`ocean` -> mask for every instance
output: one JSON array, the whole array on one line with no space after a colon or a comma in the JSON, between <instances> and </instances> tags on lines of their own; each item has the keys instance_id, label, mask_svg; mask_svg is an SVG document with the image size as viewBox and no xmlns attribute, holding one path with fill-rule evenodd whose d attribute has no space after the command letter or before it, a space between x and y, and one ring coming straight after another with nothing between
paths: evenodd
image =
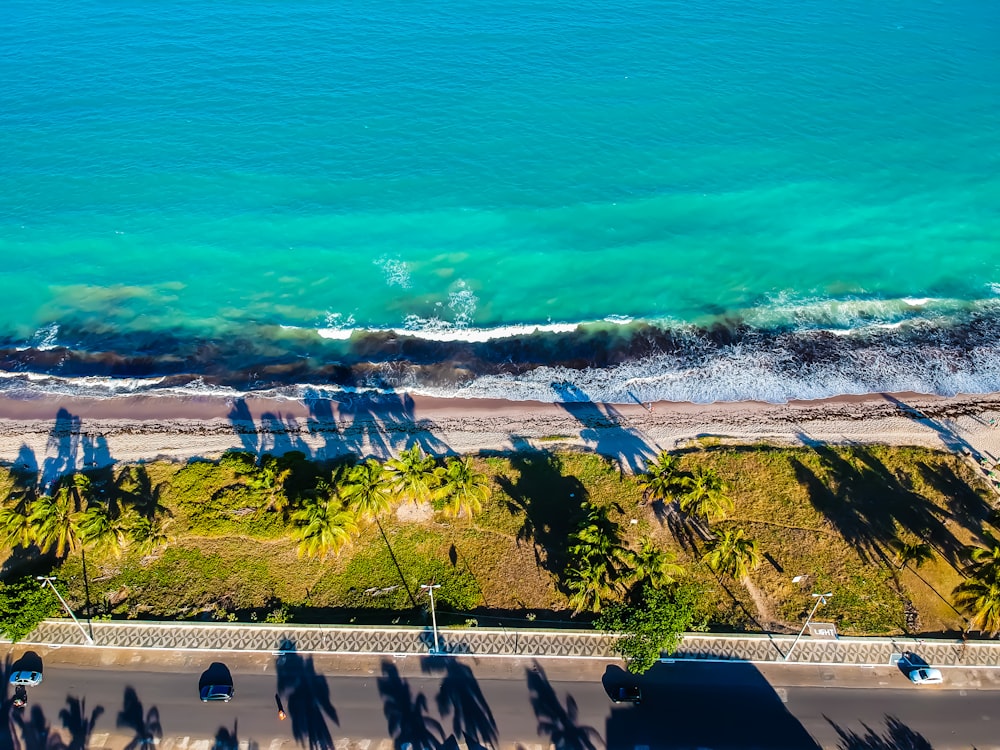
<instances>
[{"instance_id":1,"label":"ocean","mask_svg":"<svg viewBox=\"0 0 1000 750\"><path fill-rule=\"evenodd\" d=\"M29 399L52 393L107 397L131 393L265 395L292 398L357 390L549 401L782 401L874 392L972 393L1000 391L1000 6L993 0L602 0L440 0L434 3L285 1L7 0L0 14L0 300L0 394Z\"/></svg>"}]
</instances>

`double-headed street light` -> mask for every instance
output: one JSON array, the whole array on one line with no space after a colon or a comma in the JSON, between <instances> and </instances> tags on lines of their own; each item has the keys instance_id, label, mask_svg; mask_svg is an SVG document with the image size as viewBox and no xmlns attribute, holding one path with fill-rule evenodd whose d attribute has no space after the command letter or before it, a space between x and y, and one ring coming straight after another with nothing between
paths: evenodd
<instances>
[{"instance_id":1,"label":"double-headed street light","mask_svg":"<svg viewBox=\"0 0 1000 750\"><path fill-rule=\"evenodd\" d=\"M807 628L813 616L820 605L827 603L828 599L833 596L831 591L823 594L814 593L810 595L816 599L816 603L808 615L802 629L799 632L788 651L784 656L784 661L788 661L791 654L799 640Z\"/></svg>"},{"instance_id":2,"label":"double-headed street light","mask_svg":"<svg viewBox=\"0 0 1000 750\"><path fill-rule=\"evenodd\" d=\"M48 576L36 576L36 579L43 582L43 586L47 583L59 600L65 610L70 616L74 622L81 631L88 645L94 645L94 640L83 627L65 600L53 584L54 577Z\"/></svg>"}]
</instances>

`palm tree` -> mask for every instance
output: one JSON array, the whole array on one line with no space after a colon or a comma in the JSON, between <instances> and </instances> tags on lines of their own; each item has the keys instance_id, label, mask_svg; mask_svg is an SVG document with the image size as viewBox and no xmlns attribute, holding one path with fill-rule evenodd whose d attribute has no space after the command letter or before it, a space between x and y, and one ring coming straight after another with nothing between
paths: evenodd
<instances>
[{"instance_id":1,"label":"palm tree","mask_svg":"<svg viewBox=\"0 0 1000 750\"><path fill-rule=\"evenodd\" d=\"M607 562L598 558L583 558L566 570L566 586L570 593L569 602L574 608L573 614L575 615L586 609L595 612L600 612L604 602L616 592L608 571L608 566Z\"/></svg>"},{"instance_id":2,"label":"palm tree","mask_svg":"<svg viewBox=\"0 0 1000 750\"><path fill-rule=\"evenodd\" d=\"M53 496L43 495L37 498L33 504L29 522L33 530L33 538L43 552L54 551L58 557L77 549L80 543L80 535L77 523L78 511L74 495L64 486Z\"/></svg>"},{"instance_id":3,"label":"palm tree","mask_svg":"<svg viewBox=\"0 0 1000 750\"><path fill-rule=\"evenodd\" d=\"M681 481L685 491L679 502L681 510L691 515L701 517L709 521L724 518L726 513L734 508L734 502L725 494L726 486L716 472L709 468L697 467L691 475L684 477Z\"/></svg>"},{"instance_id":4,"label":"palm tree","mask_svg":"<svg viewBox=\"0 0 1000 750\"><path fill-rule=\"evenodd\" d=\"M683 566L677 564L673 552L658 548L648 536L641 541L639 550L630 552L629 561L632 568L631 579L640 581L644 580L649 582L654 588L658 589L675 582L676 579L684 574Z\"/></svg>"},{"instance_id":5,"label":"palm tree","mask_svg":"<svg viewBox=\"0 0 1000 750\"><path fill-rule=\"evenodd\" d=\"M127 524L123 515L113 513L109 505L93 501L79 517L78 525L80 538L83 545L113 554L116 558L120 556L126 544Z\"/></svg>"},{"instance_id":6,"label":"palm tree","mask_svg":"<svg viewBox=\"0 0 1000 750\"><path fill-rule=\"evenodd\" d=\"M971 615L970 629L979 629L994 637L1000 630L1000 582L995 573L990 572L986 575L970 578L957 586L953 593L956 606Z\"/></svg>"},{"instance_id":7,"label":"palm tree","mask_svg":"<svg viewBox=\"0 0 1000 750\"><path fill-rule=\"evenodd\" d=\"M889 544L895 551L895 559L899 569L912 562L914 567L918 568L933 559L933 549L929 543L920 542L906 543L899 539L892 539Z\"/></svg>"},{"instance_id":8,"label":"palm tree","mask_svg":"<svg viewBox=\"0 0 1000 750\"><path fill-rule=\"evenodd\" d=\"M319 557L322 562L331 553L335 554L358 532L358 528L355 514L343 506L339 498L333 497L309 497L304 500L301 506L291 514L291 520L296 526L296 536L299 541L298 556Z\"/></svg>"},{"instance_id":9,"label":"palm tree","mask_svg":"<svg viewBox=\"0 0 1000 750\"><path fill-rule=\"evenodd\" d=\"M283 511L287 508L288 499L284 492L285 483L292 473L292 466L283 466L281 460L277 457L266 453L260 460L260 464L250 476L247 483L250 488L267 490L269 494L268 509Z\"/></svg>"},{"instance_id":10,"label":"palm tree","mask_svg":"<svg viewBox=\"0 0 1000 750\"><path fill-rule=\"evenodd\" d=\"M27 497L21 497L15 505L0 509L0 546L11 549L17 546L26 547L30 546L34 541L33 532L33 527L30 521L30 517L32 510L32 504Z\"/></svg>"},{"instance_id":11,"label":"palm tree","mask_svg":"<svg viewBox=\"0 0 1000 750\"><path fill-rule=\"evenodd\" d=\"M729 575L737 580L745 578L749 571L757 567L761 561L761 555L757 541L747 537L742 529L732 530L726 529L719 538L711 542L709 552L704 556L704 560L713 571Z\"/></svg>"},{"instance_id":12,"label":"palm tree","mask_svg":"<svg viewBox=\"0 0 1000 750\"><path fill-rule=\"evenodd\" d=\"M383 465L374 459L369 459L349 470L345 481L342 486L342 491L349 507L359 519L376 520L391 509L393 499L390 479Z\"/></svg>"},{"instance_id":13,"label":"palm tree","mask_svg":"<svg viewBox=\"0 0 1000 750\"><path fill-rule=\"evenodd\" d=\"M1000 541L988 534L985 537L987 547L972 545L965 548L965 552L968 556L970 562L966 569L968 574L980 577L989 575L995 578L1000 578Z\"/></svg>"},{"instance_id":14,"label":"palm tree","mask_svg":"<svg viewBox=\"0 0 1000 750\"><path fill-rule=\"evenodd\" d=\"M129 526L129 533L130 541L140 555L145 556L153 554L173 541L173 537L166 532L167 522L160 513L151 517L140 515L133 518Z\"/></svg>"},{"instance_id":15,"label":"palm tree","mask_svg":"<svg viewBox=\"0 0 1000 750\"><path fill-rule=\"evenodd\" d=\"M447 516L457 516L464 512L471 517L481 511L482 503L488 499L491 488L488 476L476 470L470 458L460 459L449 457L443 467L439 467L435 473L440 483L437 493L439 499L442 503L442 511Z\"/></svg>"},{"instance_id":16,"label":"palm tree","mask_svg":"<svg viewBox=\"0 0 1000 750\"><path fill-rule=\"evenodd\" d=\"M648 462L646 472L637 477L638 484L643 490L643 503L654 500L665 501L672 498L680 487L679 458L663 450L653 459Z\"/></svg>"},{"instance_id":17,"label":"palm tree","mask_svg":"<svg viewBox=\"0 0 1000 750\"><path fill-rule=\"evenodd\" d=\"M408 500L416 504L432 499L433 489L436 484L437 476L435 472L436 463L434 459L425 455L417 444L399 454L399 458L389 460L386 465L391 481L393 491L398 498Z\"/></svg>"}]
</instances>

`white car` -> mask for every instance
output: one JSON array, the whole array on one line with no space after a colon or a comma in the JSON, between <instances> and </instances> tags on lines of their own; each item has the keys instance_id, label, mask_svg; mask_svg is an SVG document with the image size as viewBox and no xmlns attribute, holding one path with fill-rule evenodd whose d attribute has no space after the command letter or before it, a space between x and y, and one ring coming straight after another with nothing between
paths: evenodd
<instances>
[{"instance_id":1,"label":"white car","mask_svg":"<svg viewBox=\"0 0 1000 750\"><path fill-rule=\"evenodd\" d=\"M35 671L15 671L10 677L9 681L11 685L20 686L29 686L33 687L39 685L42 681L42 673Z\"/></svg>"},{"instance_id":2,"label":"white car","mask_svg":"<svg viewBox=\"0 0 1000 750\"><path fill-rule=\"evenodd\" d=\"M916 684L939 684L943 682L943 677L941 671L937 669L928 667L922 667L911 670L908 674L910 681Z\"/></svg>"}]
</instances>

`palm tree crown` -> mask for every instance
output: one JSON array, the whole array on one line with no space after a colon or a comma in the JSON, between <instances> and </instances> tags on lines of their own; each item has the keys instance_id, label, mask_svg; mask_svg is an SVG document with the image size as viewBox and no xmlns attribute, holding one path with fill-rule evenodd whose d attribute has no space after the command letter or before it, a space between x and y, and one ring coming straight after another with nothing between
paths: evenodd
<instances>
[{"instance_id":1,"label":"palm tree crown","mask_svg":"<svg viewBox=\"0 0 1000 750\"><path fill-rule=\"evenodd\" d=\"M77 522L77 509L74 495L66 488L61 488L54 496L42 495L32 505L32 510L29 521L33 529L33 538L43 552L54 551L56 555L62 556L71 551L76 550L79 545L80 537Z\"/></svg>"},{"instance_id":2,"label":"palm tree crown","mask_svg":"<svg viewBox=\"0 0 1000 750\"><path fill-rule=\"evenodd\" d=\"M437 476L434 472L436 464L433 458L426 456L417 444L399 454L399 458L391 459L387 462L386 467L390 477L393 492L400 498L416 503L431 500L433 488L436 484Z\"/></svg>"},{"instance_id":3,"label":"palm tree crown","mask_svg":"<svg viewBox=\"0 0 1000 750\"><path fill-rule=\"evenodd\" d=\"M955 605L971 615L971 628L981 630L995 636L1000 630L1000 581L995 575L989 574L984 576L971 578L958 585L954 591Z\"/></svg>"},{"instance_id":4,"label":"palm tree crown","mask_svg":"<svg viewBox=\"0 0 1000 750\"><path fill-rule=\"evenodd\" d=\"M747 576L748 572L758 566L762 560L757 540L746 537L743 529L731 530L726 529L722 535L711 543L710 551L705 555L704 559L711 569L719 573L727 574L736 579L741 579Z\"/></svg>"},{"instance_id":5,"label":"palm tree crown","mask_svg":"<svg viewBox=\"0 0 1000 750\"><path fill-rule=\"evenodd\" d=\"M491 486L487 475L476 470L470 458L460 459L449 457L443 467L439 467L435 473L439 482L437 497L441 502L443 514L450 516L457 516L464 512L471 517L481 511L482 505L489 497Z\"/></svg>"},{"instance_id":6,"label":"palm tree crown","mask_svg":"<svg viewBox=\"0 0 1000 750\"><path fill-rule=\"evenodd\" d=\"M725 494L726 488L722 480L714 470L699 466L691 475L683 478L682 483L686 491L680 498L680 508L684 512L710 520L717 520L725 517L726 513L734 508L734 502Z\"/></svg>"},{"instance_id":7,"label":"palm tree crown","mask_svg":"<svg viewBox=\"0 0 1000 750\"><path fill-rule=\"evenodd\" d=\"M369 459L363 463L353 467L348 471L342 490L349 507L360 519L375 519L389 511L392 505L392 492L391 481L383 465L374 459Z\"/></svg>"},{"instance_id":8,"label":"palm tree crown","mask_svg":"<svg viewBox=\"0 0 1000 750\"><path fill-rule=\"evenodd\" d=\"M304 500L301 506L291 514L291 520L296 526L296 535L299 539L298 556L318 557L323 561L331 553L337 553L351 538L358 530L355 514L345 509L338 498L310 497Z\"/></svg>"},{"instance_id":9,"label":"palm tree crown","mask_svg":"<svg viewBox=\"0 0 1000 750\"><path fill-rule=\"evenodd\" d=\"M643 490L643 497L644 501L655 500L665 501L673 497L680 487L679 458L664 451L648 462L646 472L637 477L638 484Z\"/></svg>"},{"instance_id":10,"label":"palm tree crown","mask_svg":"<svg viewBox=\"0 0 1000 750\"><path fill-rule=\"evenodd\" d=\"M651 539L645 538L641 541L639 550L630 553L629 562L632 568L632 579L637 580L647 580L654 588L658 589L675 582L676 578L684 574L684 570L682 566L676 563L676 559L673 553L657 547Z\"/></svg>"}]
</instances>

